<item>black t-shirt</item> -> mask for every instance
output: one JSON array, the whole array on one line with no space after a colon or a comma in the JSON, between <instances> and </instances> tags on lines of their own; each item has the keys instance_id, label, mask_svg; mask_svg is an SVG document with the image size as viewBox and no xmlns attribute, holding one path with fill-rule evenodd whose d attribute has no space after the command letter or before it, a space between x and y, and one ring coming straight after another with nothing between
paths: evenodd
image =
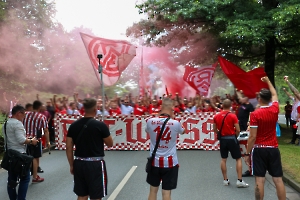
<instances>
[{"instance_id":1,"label":"black t-shirt","mask_svg":"<svg viewBox=\"0 0 300 200\"><path fill-rule=\"evenodd\" d=\"M108 128L106 124L102 122L92 119L87 126L83 132L81 137L77 145L77 138L81 130L90 118L81 118L71 124L68 130L67 137L71 137L76 147L75 152L75 156L82 157L103 157L104 155L104 143L103 138L110 136L110 133Z\"/></svg>"},{"instance_id":2,"label":"black t-shirt","mask_svg":"<svg viewBox=\"0 0 300 200\"><path fill-rule=\"evenodd\" d=\"M238 119L241 121L248 121L250 112L253 112L254 110L254 108L252 104L250 103L246 104L242 104L239 106L238 115Z\"/></svg>"}]
</instances>

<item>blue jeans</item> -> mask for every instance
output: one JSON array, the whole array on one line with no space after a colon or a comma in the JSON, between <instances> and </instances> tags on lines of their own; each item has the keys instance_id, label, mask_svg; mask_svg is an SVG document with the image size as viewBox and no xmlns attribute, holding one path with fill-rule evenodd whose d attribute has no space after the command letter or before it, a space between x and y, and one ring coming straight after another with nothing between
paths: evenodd
<instances>
[{"instance_id":1,"label":"blue jeans","mask_svg":"<svg viewBox=\"0 0 300 200\"><path fill-rule=\"evenodd\" d=\"M17 188L14 188L7 186L7 190L10 200L24 200L26 199L26 195L27 193L28 187L30 180L30 171L28 170L27 174L24 176L20 178L20 180L18 188L18 195L16 189ZM11 181L17 181L17 179L19 176L11 172L8 172L8 183Z\"/></svg>"}]
</instances>

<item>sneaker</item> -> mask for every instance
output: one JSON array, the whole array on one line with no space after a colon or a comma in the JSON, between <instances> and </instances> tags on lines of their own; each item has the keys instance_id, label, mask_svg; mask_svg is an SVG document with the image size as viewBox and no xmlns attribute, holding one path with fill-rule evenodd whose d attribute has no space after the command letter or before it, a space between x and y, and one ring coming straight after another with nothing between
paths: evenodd
<instances>
[{"instance_id":1,"label":"sneaker","mask_svg":"<svg viewBox=\"0 0 300 200\"><path fill-rule=\"evenodd\" d=\"M252 176L252 175L248 169L247 171L245 171L242 175L242 177L247 177Z\"/></svg>"},{"instance_id":2,"label":"sneaker","mask_svg":"<svg viewBox=\"0 0 300 200\"><path fill-rule=\"evenodd\" d=\"M241 182L238 180L237 179L236 186L239 188L245 188L249 187L249 184L245 183L242 179L242 182Z\"/></svg>"},{"instance_id":3,"label":"sneaker","mask_svg":"<svg viewBox=\"0 0 300 200\"><path fill-rule=\"evenodd\" d=\"M227 180L223 180L223 184L224 186L228 186L230 183L228 178Z\"/></svg>"},{"instance_id":4,"label":"sneaker","mask_svg":"<svg viewBox=\"0 0 300 200\"><path fill-rule=\"evenodd\" d=\"M40 167L39 165L37 172L40 173L44 173L44 172Z\"/></svg>"},{"instance_id":5,"label":"sneaker","mask_svg":"<svg viewBox=\"0 0 300 200\"><path fill-rule=\"evenodd\" d=\"M39 183L44 181L44 178L42 178L37 175L36 179L33 178L32 181L32 183Z\"/></svg>"}]
</instances>

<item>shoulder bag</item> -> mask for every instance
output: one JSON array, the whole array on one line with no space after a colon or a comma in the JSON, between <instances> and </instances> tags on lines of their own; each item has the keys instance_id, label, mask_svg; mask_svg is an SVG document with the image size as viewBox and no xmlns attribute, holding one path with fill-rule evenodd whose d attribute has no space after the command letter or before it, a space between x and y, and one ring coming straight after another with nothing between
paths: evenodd
<instances>
[{"instance_id":1,"label":"shoulder bag","mask_svg":"<svg viewBox=\"0 0 300 200\"><path fill-rule=\"evenodd\" d=\"M152 153L152 156L148 157L147 156L147 161L145 169L145 170L148 174L151 170L152 168L152 163L155 157L156 152L161 138L162 134L164 130L164 128L167 122L170 118L169 116L164 122L164 124L163 124L159 135L157 139L155 147Z\"/></svg>"},{"instance_id":2,"label":"shoulder bag","mask_svg":"<svg viewBox=\"0 0 300 200\"><path fill-rule=\"evenodd\" d=\"M84 131L87 127L87 125L95 118L90 118L86 123L86 125L85 123L77 137L75 145L79 143L77 142L79 142L82 135Z\"/></svg>"},{"instance_id":3,"label":"shoulder bag","mask_svg":"<svg viewBox=\"0 0 300 200\"><path fill-rule=\"evenodd\" d=\"M5 122L4 127L4 131L6 138L6 151L5 151L3 159L1 163L1 167L6 170L15 174L21 177L26 175L29 170L30 170L31 164L33 160L33 156L27 155L28 154L23 154L17 151L12 149L8 149L7 144L7 139L8 139L6 131L6 126L7 122Z\"/></svg>"},{"instance_id":4,"label":"shoulder bag","mask_svg":"<svg viewBox=\"0 0 300 200\"><path fill-rule=\"evenodd\" d=\"M222 124L220 129L217 133L217 139L220 140L221 138L221 133L224 123L224 121L226 117L230 112L228 112L223 119Z\"/></svg>"}]
</instances>

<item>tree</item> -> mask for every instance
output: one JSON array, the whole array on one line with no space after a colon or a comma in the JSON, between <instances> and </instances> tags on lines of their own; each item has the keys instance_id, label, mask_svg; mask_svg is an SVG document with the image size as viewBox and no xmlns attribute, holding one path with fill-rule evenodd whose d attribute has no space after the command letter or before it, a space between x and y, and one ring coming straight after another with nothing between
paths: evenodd
<instances>
[{"instance_id":1,"label":"tree","mask_svg":"<svg viewBox=\"0 0 300 200\"><path fill-rule=\"evenodd\" d=\"M213 49L217 46L218 53L235 62L241 62L248 66L258 65L264 63L265 70L271 81L275 86L274 75L275 65L287 62L292 62L299 58L300 54L300 17L299 12L300 4L298 0L287 0L283 1L265 0L250 0L246 1L236 0L183 0L174 2L169 0L149 0L137 5L140 13L145 13L149 16L148 20L143 20L135 24L127 30L127 35L132 35L136 37L145 36L147 44L160 45L171 45L178 44L182 46L189 47L187 52L193 52L194 48ZM217 41L216 46L203 42L201 47L193 45L198 41L205 41L212 38ZM195 58L195 62L202 63L208 60L206 59L200 60ZM214 57L209 50L206 56ZM173 42L180 41L180 43Z\"/></svg>"}]
</instances>

